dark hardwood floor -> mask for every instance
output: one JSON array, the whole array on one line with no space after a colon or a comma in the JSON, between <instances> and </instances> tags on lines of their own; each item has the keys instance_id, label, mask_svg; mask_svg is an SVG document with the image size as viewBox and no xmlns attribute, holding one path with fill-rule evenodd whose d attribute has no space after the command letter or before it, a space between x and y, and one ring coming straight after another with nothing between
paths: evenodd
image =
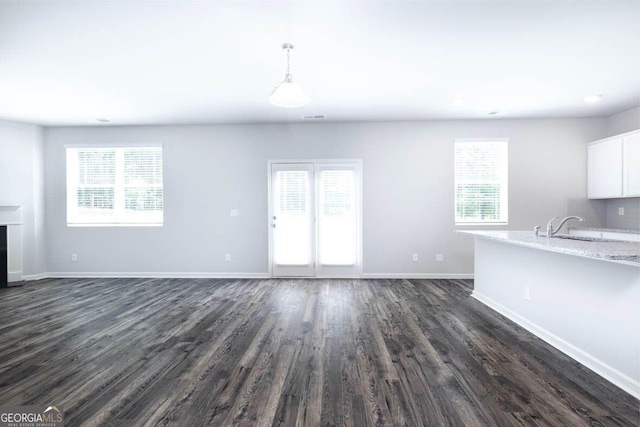
<instances>
[{"instance_id":1,"label":"dark hardwood floor","mask_svg":"<svg viewBox=\"0 0 640 427\"><path fill-rule=\"evenodd\" d=\"M523 425L572 426L639 426L639 401L470 297L472 282L451 280L293 280L171 279L59 279L28 283L22 288L0 289L0 405L56 405L64 409L67 425L173 425L180 426L281 425L506 426Z\"/></svg>"}]
</instances>

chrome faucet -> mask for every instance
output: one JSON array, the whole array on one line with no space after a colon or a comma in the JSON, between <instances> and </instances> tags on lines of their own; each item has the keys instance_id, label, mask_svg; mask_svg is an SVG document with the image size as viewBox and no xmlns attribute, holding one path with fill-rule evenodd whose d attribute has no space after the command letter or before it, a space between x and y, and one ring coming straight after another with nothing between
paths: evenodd
<instances>
[{"instance_id":1,"label":"chrome faucet","mask_svg":"<svg viewBox=\"0 0 640 427\"><path fill-rule=\"evenodd\" d=\"M583 223L584 219L578 216L570 216L563 219L558 226L554 231L553 222L559 217L555 217L550 220L547 224L546 230L547 232L547 237L551 237L558 233L562 227L568 220L575 219Z\"/></svg>"}]
</instances>

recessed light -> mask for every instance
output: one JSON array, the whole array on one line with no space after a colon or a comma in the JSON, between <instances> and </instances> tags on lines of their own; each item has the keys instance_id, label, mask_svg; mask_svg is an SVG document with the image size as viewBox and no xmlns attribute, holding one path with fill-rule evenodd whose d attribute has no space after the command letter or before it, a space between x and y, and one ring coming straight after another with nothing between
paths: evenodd
<instances>
[{"instance_id":1,"label":"recessed light","mask_svg":"<svg viewBox=\"0 0 640 427\"><path fill-rule=\"evenodd\" d=\"M83 118L81 119L88 123L108 123L112 122L108 119L104 118Z\"/></svg>"},{"instance_id":2,"label":"recessed light","mask_svg":"<svg viewBox=\"0 0 640 427\"><path fill-rule=\"evenodd\" d=\"M603 98L603 95L602 94L599 94L595 95L591 95L587 96L582 100L586 103L595 103L599 101Z\"/></svg>"}]
</instances>

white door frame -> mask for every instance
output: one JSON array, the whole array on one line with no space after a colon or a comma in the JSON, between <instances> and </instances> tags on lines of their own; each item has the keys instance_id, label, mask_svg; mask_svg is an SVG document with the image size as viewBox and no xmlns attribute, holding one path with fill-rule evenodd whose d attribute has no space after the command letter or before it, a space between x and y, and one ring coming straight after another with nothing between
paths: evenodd
<instances>
[{"instance_id":1,"label":"white door frame","mask_svg":"<svg viewBox=\"0 0 640 427\"><path fill-rule=\"evenodd\" d=\"M272 201L272 164L298 164L303 163L312 164L314 168L314 175L316 170L319 165L331 164L336 165L344 164L355 165L357 172L357 178L356 203L357 207L356 218L356 265L354 269L357 273L348 275L323 275L318 273L316 268L316 277L336 278L347 277L362 277L362 271L363 267L362 256L362 213L363 209L362 200L362 159L285 159L281 160L267 160L268 189L268 210L267 215L268 241L268 269L269 277L273 277L273 223L272 219L273 215ZM314 255L317 264L318 251L317 250L317 239L314 239ZM317 218L317 203L315 203L315 210L314 214ZM317 221L315 223L316 235L317 233ZM314 176L314 185L318 185Z\"/></svg>"}]
</instances>

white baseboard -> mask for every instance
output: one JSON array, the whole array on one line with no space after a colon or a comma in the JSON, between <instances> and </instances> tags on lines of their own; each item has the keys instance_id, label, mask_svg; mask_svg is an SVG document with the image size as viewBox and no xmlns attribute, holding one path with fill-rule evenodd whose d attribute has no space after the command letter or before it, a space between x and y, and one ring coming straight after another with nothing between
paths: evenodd
<instances>
[{"instance_id":1,"label":"white baseboard","mask_svg":"<svg viewBox=\"0 0 640 427\"><path fill-rule=\"evenodd\" d=\"M213 273L209 272L51 272L25 276L23 280L38 280L48 278L246 278L259 279L270 278L269 273L253 273L217 272ZM309 277L315 279L346 278L381 279L473 279L473 274L459 273L454 274L444 273L363 273L359 276L343 276Z\"/></svg>"},{"instance_id":2,"label":"white baseboard","mask_svg":"<svg viewBox=\"0 0 640 427\"><path fill-rule=\"evenodd\" d=\"M48 278L48 273L37 273L39 274L25 275L23 276L23 280L26 281L35 281L43 279Z\"/></svg>"},{"instance_id":3,"label":"white baseboard","mask_svg":"<svg viewBox=\"0 0 640 427\"><path fill-rule=\"evenodd\" d=\"M247 278L256 279L269 278L268 273L247 273L225 272L208 273L202 272L50 272L45 275L49 278Z\"/></svg>"},{"instance_id":4,"label":"white baseboard","mask_svg":"<svg viewBox=\"0 0 640 427\"><path fill-rule=\"evenodd\" d=\"M7 273L7 278L9 283L14 282L19 282L23 280L24 280L23 272L21 271L17 271L11 272L11 271Z\"/></svg>"},{"instance_id":5,"label":"white baseboard","mask_svg":"<svg viewBox=\"0 0 640 427\"><path fill-rule=\"evenodd\" d=\"M556 348L601 376L635 397L640 399L640 382L619 371L559 337L498 303L492 299L474 290L472 297L513 321L546 342Z\"/></svg>"},{"instance_id":6,"label":"white baseboard","mask_svg":"<svg viewBox=\"0 0 640 427\"><path fill-rule=\"evenodd\" d=\"M466 273L363 273L361 277L363 278L380 279L473 279L475 275Z\"/></svg>"}]
</instances>

